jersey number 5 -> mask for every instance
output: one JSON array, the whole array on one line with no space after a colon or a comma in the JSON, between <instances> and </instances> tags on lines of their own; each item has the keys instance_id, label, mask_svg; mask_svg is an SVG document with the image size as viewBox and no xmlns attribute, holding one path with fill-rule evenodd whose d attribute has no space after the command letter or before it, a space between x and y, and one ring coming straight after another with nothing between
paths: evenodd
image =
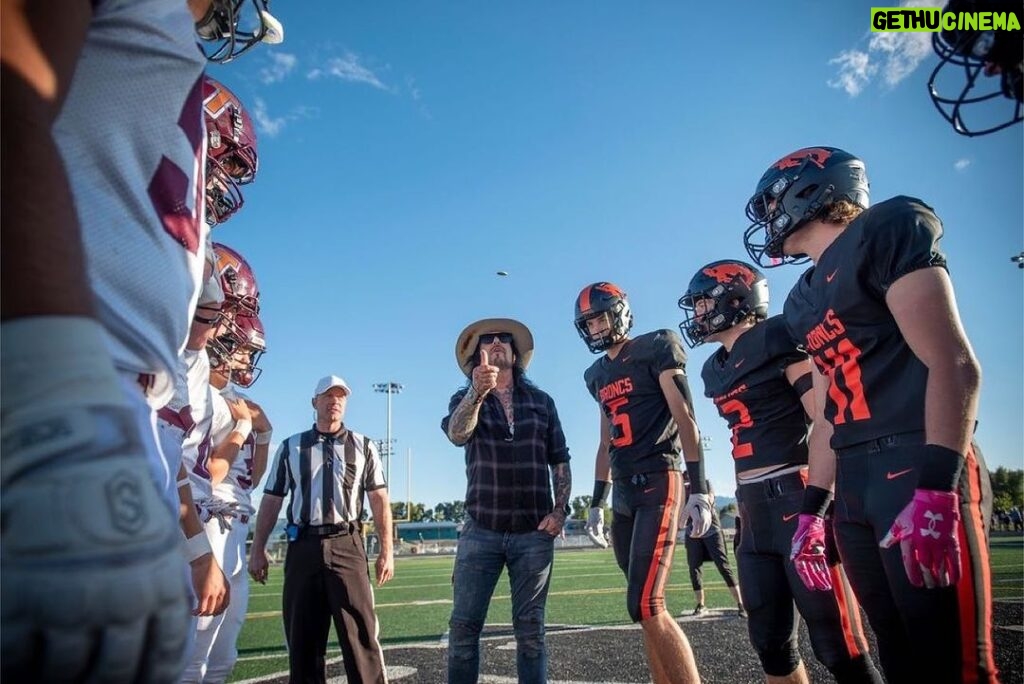
<instances>
[{"instance_id":1,"label":"jersey number 5","mask_svg":"<svg viewBox=\"0 0 1024 684\"><path fill-rule=\"evenodd\" d=\"M838 425L851 421L865 420L871 417L861 378L861 371L858 360L861 350L845 337L833 347L823 349L821 353L814 356L814 360L821 372L829 378L828 396L837 409L831 423Z\"/></svg>"},{"instance_id":2,"label":"jersey number 5","mask_svg":"<svg viewBox=\"0 0 1024 684\"><path fill-rule=\"evenodd\" d=\"M618 410L628 403L628 397L618 397L608 402L607 406L610 416L612 424L612 434L611 445L615 447L623 447L632 444L633 439L629 416L625 413L618 413Z\"/></svg>"}]
</instances>

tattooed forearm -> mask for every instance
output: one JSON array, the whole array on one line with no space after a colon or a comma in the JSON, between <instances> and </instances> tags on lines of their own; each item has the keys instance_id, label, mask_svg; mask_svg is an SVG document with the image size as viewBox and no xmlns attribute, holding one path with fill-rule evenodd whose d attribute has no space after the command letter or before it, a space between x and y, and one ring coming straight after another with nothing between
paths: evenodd
<instances>
[{"instance_id":1,"label":"tattooed forearm","mask_svg":"<svg viewBox=\"0 0 1024 684\"><path fill-rule=\"evenodd\" d=\"M471 385L464 397L451 416L448 427L448 437L455 445L460 446L467 442L477 426L479 411L483 398Z\"/></svg>"},{"instance_id":2,"label":"tattooed forearm","mask_svg":"<svg viewBox=\"0 0 1024 684\"><path fill-rule=\"evenodd\" d=\"M568 504L571 492L572 480L570 467L568 463L561 463L552 467L552 482L554 491L555 505L554 509L556 512L563 511Z\"/></svg>"}]
</instances>

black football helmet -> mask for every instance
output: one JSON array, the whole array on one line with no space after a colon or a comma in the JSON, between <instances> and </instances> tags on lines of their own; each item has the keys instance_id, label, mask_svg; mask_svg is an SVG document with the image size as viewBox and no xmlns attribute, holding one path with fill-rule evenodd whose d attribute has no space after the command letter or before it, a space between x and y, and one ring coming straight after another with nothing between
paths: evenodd
<instances>
[{"instance_id":1,"label":"black football helmet","mask_svg":"<svg viewBox=\"0 0 1024 684\"><path fill-rule=\"evenodd\" d=\"M869 204L869 187L864 162L850 153L831 147L812 147L798 150L777 161L763 174L746 208L747 218L752 222L744 234L744 242L748 253L755 263L762 267L768 268L787 263L802 263L807 260L806 255L784 255L782 250L785 239L818 213L820 209L829 203L844 199L866 209Z\"/></svg>"},{"instance_id":2,"label":"black football helmet","mask_svg":"<svg viewBox=\"0 0 1024 684\"><path fill-rule=\"evenodd\" d=\"M729 329L753 313L760 321L768 317L769 295L767 281L762 273L747 263L734 260L720 260L704 266L693 276L686 291L677 303L687 316L679 326L683 338L691 348L702 344L708 336ZM695 309L699 300L711 300L712 306L699 315Z\"/></svg>"},{"instance_id":3,"label":"black football helmet","mask_svg":"<svg viewBox=\"0 0 1024 684\"><path fill-rule=\"evenodd\" d=\"M1024 120L1024 75L1021 70L1024 59L1024 37L1021 30L943 30L932 33L932 47L940 59L928 81L929 95L940 114L959 134L972 137L999 131ZM943 13L976 12L1015 13L1018 20L1024 21L1024 4L1018 0L949 0ZM1010 101L1002 104L1002 111L995 107L980 108L973 105L1005 98ZM955 84L953 96L940 95L938 82L944 85ZM969 109L971 122L978 125L972 128L962 115ZM993 77L988 88L982 88L983 79ZM956 67L963 71L962 80Z\"/></svg>"},{"instance_id":4,"label":"black football helmet","mask_svg":"<svg viewBox=\"0 0 1024 684\"><path fill-rule=\"evenodd\" d=\"M625 340L633 324L633 319L626 293L616 285L606 282L597 282L583 288L576 300L575 307L575 327L591 352L598 353L605 351L615 344ZM587 321L607 312L609 319L609 330L599 337L592 336L589 331Z\"/></svg>"},{"instance_id":5,"label":"black football helmet","mask_svg":"<svg viewBox=\"0 0 1024 684\"><path fill-rule=\"evenodd\" d=\"M284 41L283 25L269 12L269 0L212 0L206 14L194 24L204 53L209 61L219 63L228 63L258 43L278 44ZM252 4L252 12L245 12L246 3Z\"/></svg>"}]
</instances>

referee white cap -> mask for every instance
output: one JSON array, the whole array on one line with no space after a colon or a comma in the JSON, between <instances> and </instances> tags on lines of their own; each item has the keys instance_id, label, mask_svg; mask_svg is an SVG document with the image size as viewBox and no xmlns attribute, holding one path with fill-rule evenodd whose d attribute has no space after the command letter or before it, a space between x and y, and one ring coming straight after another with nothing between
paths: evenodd
<instances>
[{"instance_id":1,"label":"referee white cap","mask_svg":"<svg viewBox=\"0 0 1024 684\"><path fill-rule=\"evenodd\" d=\"M329 375L320 379L315 387L314 398L326 392L334 387L339 387L343 389L348 397L351 395L351 391L344 379L336 375Z\"/></svg>"}]
</instances>

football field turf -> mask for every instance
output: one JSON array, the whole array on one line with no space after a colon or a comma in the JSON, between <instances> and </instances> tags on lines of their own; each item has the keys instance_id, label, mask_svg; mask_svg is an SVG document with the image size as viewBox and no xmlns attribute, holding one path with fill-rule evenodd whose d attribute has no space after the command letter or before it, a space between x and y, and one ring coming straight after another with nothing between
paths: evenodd
<instances>
[{"instance_id":1,"label":"football field turf","mask_svg":"<svg viewBox=\"0 0 1024 684\"><path fill-rule=\"evenodd\" d=\"M568 679L557 675L559 670L583 675L583 681L646 681L639 638L624 609L624 579L609 550L589 549L557 551L547 611L552 678ZM396 578L375 592L382 639L393 681L443 681L443 639L451 606L451 573L454 556L407 556L396 559ZM712 619L684 620L683 627L689 636L706 681L754 681L756 661L745 638L743 622L735 617L732 599L712 563L704 566L704 584ZM230 681L258 679L286 680L287 666L280 611L283 566L272 566L268 585L252 584L247 619L238 643L239 659ZM1024 541L1020 536L994 537L990 546L996 621L997 661L1003 671L1003 681L1021 681L1021 603L1024 589ZM488 617L486 633L505 646L509 645L510 605L507 578L499 580ZM675 568L666 592L668 606L674 615L691 612L694 603L684 559L677 555ZM514 650L509 654L499 645L493 655L485 651L483 672L499 673L481 681L515 681ZM625 668L621 656L602 669L601 658L595 660L584 651L628 654L637 663L628 669L634 676L611 674ZM556 633L586 633L585 650L580 644L560 649ZM338 658L339 650L332 630L327 659ZM579 661L571 667L555 661L567 658ZM334 675L340 666L334 664L329 671ZM720 640L728 640L728 648L723 650ZM805 650L805 660L813 657Z\"/></svg>"}]
</instances>

